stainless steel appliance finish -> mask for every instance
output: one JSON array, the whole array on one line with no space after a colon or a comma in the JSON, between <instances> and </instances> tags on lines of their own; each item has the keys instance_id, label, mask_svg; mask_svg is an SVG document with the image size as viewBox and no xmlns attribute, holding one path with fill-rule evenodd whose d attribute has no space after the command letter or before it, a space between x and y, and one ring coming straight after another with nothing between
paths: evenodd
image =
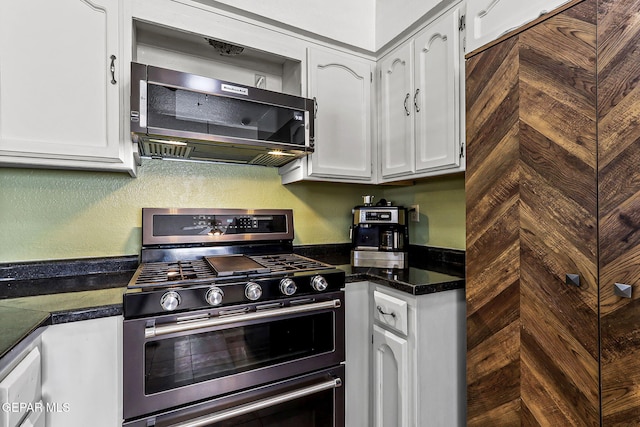
<instances>
[{"instance_id":1,"label":"stainless steel appliance finish","mask_svg":"<svg viewBox=\"0 0 640 427\"><path fill-rule=\"evenodd\" d=\"M279 166L313 152L314 128L314 101L309 99L148 65L131 63L131 125L132 139L139 144L141 154L147 157L186 160L212 161L271 166Z\"/></svg>"},{"instance_id":2,"label":"stainless steel appliance finish","mask_svg":"<svg viewBox=\"0 0 640 427\"><path fill-rule=\"evenodd\" d=\"M282 234L293 237L292 210L168 209L144 209L142 263L132 278L124 298L124 425L192 426L201 425L236 425L248 417L265 417L261 425L296 425L274 423L274 419L308 420L309 425L344 426L343 362L345 357L344 340L344 273L329 265L291 253L292 240L279 240ZM247 395L263 404L257 406L247 401ZM189 259L175 259L188 253Z\"/></svg>"},{"instance_id":3,"label":"stainless steel appliance finish","mask_svg":"<svg viewBox=\"0 0 640 427\"><path fill-rule=\"evenodd\" d=\"M236 420L238 424L245 426L276 427L289 427L334 426L343 425L345 393L343 385L344 373L344 366L340 365L326 370L298 376L264 386L219 397L209 401L186 406L182 408L157 413L152 416L125 422L122 427L166 427L229 426L229 420Z\"/></svg>"},{"instance_id":4,"label":"stainless steel appliance finish","mask_svg":"<svg viewBox=\"0 0 640 427\"><path fill-rule=\"evenodd\" d=\"M409 241L408 230L406 223L407 212L405 208L398 206L393 206L386 204L379 206L358 206L353 209L353 223L350 230L352 242L351 261L352 265L357 267L402 268L408 268L408 257L407 246Z\"/></svg>"}]
</instances>

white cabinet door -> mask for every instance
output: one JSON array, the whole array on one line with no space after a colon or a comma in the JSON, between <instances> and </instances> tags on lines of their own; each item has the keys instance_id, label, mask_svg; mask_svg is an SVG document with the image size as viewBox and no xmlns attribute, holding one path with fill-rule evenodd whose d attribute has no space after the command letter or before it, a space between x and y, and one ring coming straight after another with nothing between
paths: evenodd
<instances>
[{"instance_id":1,"label":"white cabinet door","mask_svg":"<svg viewBox=\"0 0 640 427\"><path fill-rule=\"evenodd\" d=\"M467 25L466 48L467 53L471 52L509 32L529 22L567 2L569 0L529 0L525 1L503 0L474 0L467 3Z\"/></svg>"},{"instance_id":2,"label":"white cabinet door","mask_svg":"<svg viewBox=\"0 0 640 427\"><path fill-rule=\"evenodd\" d=\"M46 411L46 426L51 427L110 427L122 425L122 316L109 317L54 325L47 328L42 335L42 396L50 409Z\"/></svg>"},{"instance_id":3,"label":"white cabinet door","mask_svg":"<svg viewBox=\"0 0 640 427\"><path fill-rule=\"evenodd\" d=\"M414 37L383 57L379 64L380 72L380 115L379 138L381 150L380 159L382 180L387 182L399 179L416 178L456 172L464 170L461 155L463 118L464 114L462 65L464 61L462 49L461 26L462 6L456 6L445 12L430 23Z\"/></svg>"},{"instance_id":4,"label":"white cabinet door","mask_svg":"<svg viewBox=\"0 0 640 427\"><path fill-rule=\"evenodd\" d=\"M346 391L345 414L345 425L351 427L370 427L370 381L371 353L370 284L366 282L347 283L345 287L345 303L346 325L345 338L346 344L345 383Z\"/></svg>"},{"instance_id":5,"label":"white cabinet door","mask_svg":"<svg viewBox=\"0 0 640 427\"><path fill-rule=\"evenodd\" d=\"M408 426L410 422L410 412L409 405L412 398L412 389L410 384L409 365L409 345L406 339L400 337L374 324L373 329L373 347L374 423L374 427Z\"/></svg>"},{"instance_id":6,"label":"white cabinet door","mask_svg":"<svg viewBox=\"0 0 640 427\"><path fill-rule=\"evenodd\" d=\"M416 172L456 167L460 164L460 84L461 80L460 67L462 60L460 46L460 8L456 7L427 26L415 39L415 76L414 107L416 115L416 151L415 164Z\"/></svg>"},{"instance_id":7,"label":"white cabinet door","mask_svg":"<svg viewBox=\"0 0 640 427\"><path fill-rule=\"evenodd\" d=\"M132 142L122 139L120 99L122 80L119 40L119 0L25 0L21 1L4 1L0 6L0 164L51 167L134 171Z\"/></svg>"},{"instance_id":8,"label":"white cabinet door","mask_svg":"<svg viewBox=\"0 0 640 427\"><path fill-rule=\"evenodd\" d=\"M379 64L381 82L380 85L379 138L381 150L381 172L383 178L413 172L414 146L414 128L413 81L412 42L407 42L396 49L382 59Z\"/></svg>"},{"instance_id":9,"label":"white cabinet door","mask_svg":"<svg viewBox=\"0 0 640 427\"><path fill-rule=\"evenodd\" d=\"M309 175L324 177L351 178L370 180L372 175L371 107L372 73L372 65L371 61L329 50L316 48L308 48L309 96L317 101L317 110L315 126L315 152L310 156Z\"/></svg>"}]
</instances>

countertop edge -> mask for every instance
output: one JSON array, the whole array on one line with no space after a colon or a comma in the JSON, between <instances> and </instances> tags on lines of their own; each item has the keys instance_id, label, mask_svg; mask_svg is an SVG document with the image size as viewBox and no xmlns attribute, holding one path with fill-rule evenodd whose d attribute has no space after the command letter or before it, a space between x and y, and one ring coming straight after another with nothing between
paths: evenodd
<instances>
[{"instance_id":1,"label":"countertop edge","mask_svg":"<svg viewBox=\"0 0 640 427\"><path fill-rule=\"evenodd\" d=\"M346 276L346 283L351 283L361 281L369 281L392 288L411 295L417 296L457 289L465 289L465 279L463 278L456 279L434 283L413 285L379 276L369 273L357 273Z\"/></svg>"}]
</instances>

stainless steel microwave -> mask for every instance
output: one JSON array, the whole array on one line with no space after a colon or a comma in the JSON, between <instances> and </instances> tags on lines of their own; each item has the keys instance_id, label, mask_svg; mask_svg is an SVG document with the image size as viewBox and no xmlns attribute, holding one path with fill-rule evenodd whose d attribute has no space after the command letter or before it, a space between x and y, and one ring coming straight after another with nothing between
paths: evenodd
<instances>
[{"instance_id":1,"label":"stainless steel microwave","mask_svg":"<svg viewBox=\"0 0 640 427\"><path fill-rule=\"evenodd\" d=\"M207 77L132 62L131 97L131 132L133 141L138 143L141 155L145 157L183 160L210 161L271 166L281 166L293 160L313 152L314 132L314 100L223 81Z\"/></svg>"}]
</instances>

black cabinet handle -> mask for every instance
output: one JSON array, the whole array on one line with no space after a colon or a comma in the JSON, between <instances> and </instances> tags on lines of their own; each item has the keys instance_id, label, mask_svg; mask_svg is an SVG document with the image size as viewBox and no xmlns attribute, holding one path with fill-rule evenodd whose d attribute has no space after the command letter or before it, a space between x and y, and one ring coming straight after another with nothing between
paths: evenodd
<instances>
[{"instance_id":1,"label":"black cabinet handle","mask_svg":"<svg viewBox=\"0 0 640 427\"><path fill-rule=\"evenodd\" d=\"M572 285L578 287L580 286L580 276L577 274L566 274L566 276L565 283L568 285Z\"/></svg>"},{"instance_id":2,"label":"black cabinet handle","mask_svg":"<svg viewBox=\"0 0 640 427\"><path fill-rule=\"evenodd\" d=\"M624 298L632 298L632 286L630 285L619 283L615 283L614 286L614 294L617 296Z\"/></svg>"},{"instance_id":3,"label":"black cabinet handle","mask_svg":"<svg viewBox=\"0 0 640 427\"><path fill-rule=\"evenodd\" d=\"M395 319L396 315L394 312L385 312L383 308L380 306L378 306L376 307L379 313L385 316L390 316Z\"/></svg>"},{"instance_id":4,"label":"black cabinet handle","mask_svg":"<svg viewBox=\"0 0 640 427\"><path fill-rule=\"evenodd\" d=\"M110 70L112 79L111 80L111 84L115 85L117 82L115 78L115 63L116 57L115 55L111 55L110 58L111 59Z\"/></svg>"},{"instance_id":5,"label":"black cabinet handle","mask_svg":"<svg viewBox=\"0 0 640 427\"><path fill-rule=\"evenodd\" d=\"M408 102L410 95L410 93L407 93L404 102L404 107L406 115L407 116L411 115L408 107Z\"/></svg>"}]
</instances>

